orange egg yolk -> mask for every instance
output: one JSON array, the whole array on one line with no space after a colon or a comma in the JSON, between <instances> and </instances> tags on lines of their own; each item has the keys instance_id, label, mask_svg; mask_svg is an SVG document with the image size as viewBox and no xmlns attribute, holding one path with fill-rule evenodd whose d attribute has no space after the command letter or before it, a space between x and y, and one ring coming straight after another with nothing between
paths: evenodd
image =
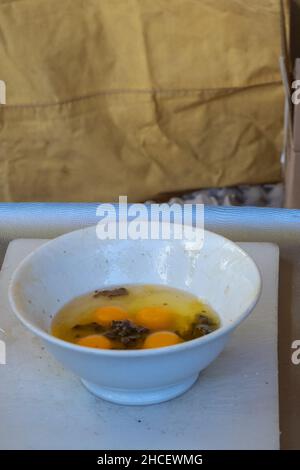
<instances>
[{"instance_id":1,"label":"orange egg yolk","mask_svg":"<svg viewBox=\"0 0 300 470\"><path fill-rule=\"evenodd\" d=\"M143 326L151 330L156 330L167 329L171 327L173 320L173 314L168 308L160 307L145 307L139 311L136 315L135 322L139 325Z\"/></svg>"},{"instance_id":2,"label":"orange egg yolk","mask_svg":"<svg viewBox=\"0 0 300 470\"><path fill-rule=\"evenodd\" d=\"M143 346L144 349L148 349L164 347L170 346L178 344L182 342L182 339L176 334L172 332L166 331L159 331L161 332L156 332L149 335L145 340Z\"/></svg>"},{"instance_id":3,"label":"orange egg yolk","mask_svg":"<svg viewBox=\"0 0 300 470\"><path fill-rule=\"evenodd\" d=\"M112 322L113 321L117 321L124 320L128 319L128 314L125 310L120 307L114 306L105 306L97 309L94 313L94 318L96 322L104 326L109 326Z\"/></svg>"},{"instance_id":4,"label":"orange egg yolk","mask_svg":"<svg viewBox=\"0 0 300 470\"><path fill-rule=\"evenodd\" d=\"M79 339L77 342L78 345L92 348L103 349L110 349L112 348L112 344L110 340L104 336L102 335L90 335Z\"/></svg>"}]
</instances>

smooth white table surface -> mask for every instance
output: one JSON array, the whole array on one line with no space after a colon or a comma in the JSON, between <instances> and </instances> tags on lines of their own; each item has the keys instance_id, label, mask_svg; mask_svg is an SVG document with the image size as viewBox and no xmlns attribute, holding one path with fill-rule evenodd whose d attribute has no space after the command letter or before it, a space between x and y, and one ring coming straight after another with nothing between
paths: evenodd
<instances>
[{"instance_id":1,"label":"smooth white table surface","mask_svg":"<svg viewBox=\"0 0 300 470\"><path fill-rule=\"evenodd\" d=\"M264 285L262 296L254 312L234 334L230 343L216 362L203 372L195 386L183 396L164 404L147 407L123 407L107 403L89 394L75 377L56 362L45 350L42 343L23 327L14 316L8 304L7 293L8 283L14 269L24 257L46 240L16 240L9 245L0 276L0 326L6 333L4 337L7 348L7 365L0 365L0 449L257 449L279 449L278 376L277 351L277 304L279 251L275 245L264 243L241 243L242 247L255 259L261 271Z\"/></svg>"}]
</instances>

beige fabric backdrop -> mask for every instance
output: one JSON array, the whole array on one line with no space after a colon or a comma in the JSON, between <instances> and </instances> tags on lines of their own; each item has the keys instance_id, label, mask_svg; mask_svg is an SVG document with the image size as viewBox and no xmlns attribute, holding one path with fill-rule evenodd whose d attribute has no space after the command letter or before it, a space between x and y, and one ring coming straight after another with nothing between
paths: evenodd
<instances>
[{"instance_id":1,"label":"beige fabric backdrop","mask_svg":"<svg viewBox=\"0 0 300 470\"><path fill-rule=\"evenodd\" d=\"M113 201L121 194L127 194L130 201L144 200L162 192L182 191L202 187L278 181L281 177L280 156L282 141L283 93L278 63L280 44L279 0L128 0L0 0L0 79L5 80L7 88L7 104L0 107L0 201Z\"/></svg>"}]
</instances>

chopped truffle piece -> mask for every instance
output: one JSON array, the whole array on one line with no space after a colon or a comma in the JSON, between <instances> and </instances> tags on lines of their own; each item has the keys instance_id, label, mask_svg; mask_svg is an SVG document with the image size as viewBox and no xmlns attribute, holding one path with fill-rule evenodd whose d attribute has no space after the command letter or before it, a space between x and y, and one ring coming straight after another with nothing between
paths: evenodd
<instances>
[{"instance_id":1,"label":"chopped truffle piece","mask_svg":"<svg viewBox=\"0 0 300 470\"><path fill-rule=\"evenodd\" d=\"M206 335L213 332L217 327L217 326L211 319L207 317L202 314L201 314L196 317L196 318L194 322L190 325L190 328L181 335L186 341L189 340L195 339Z\"/></svg>"},{"instance_id":2,"label":"chopped truffle piece","mask_svg":"<svg viewBox=\"0 0 300 470\"><path fill-rule=\"evenodd\" d=\"M128 347L135 345L137 341L142 340L147 335L149 331L148 329L135 324L128 320L123 320L119 321L113 321L110 329L103 334L110 339L120 341L123 345Z\"/></svg>"},{"instance_id":3,"label":"chopped truffle piece","mask_svg":"<svg viewBox=\"0 0 300 470\"><path fill-rule=\"evenodd\" d=\"M97 297L101 296L111 298L115 297L128 295L129 293L127 289L123 287L119 287L121 288L117 288L108 290L98 290L94 291L93 297Z\"/></svg>"}]
</instances>

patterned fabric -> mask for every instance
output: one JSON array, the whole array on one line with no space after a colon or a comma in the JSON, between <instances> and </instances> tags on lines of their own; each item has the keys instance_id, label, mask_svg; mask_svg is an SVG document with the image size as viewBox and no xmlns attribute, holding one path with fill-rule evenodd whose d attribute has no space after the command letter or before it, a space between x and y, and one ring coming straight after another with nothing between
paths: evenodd
<instances>
[{"instance_id":1,"label":"patterned fabric","mask_svg":"<svg viewBox=\"0 0 300 470\"><path fill-rule=\"evenodd\" d=\"M276 184L274 185L241 186L226 188L214 188L201 190L186 194L179 198L171 198L170 203L174 202L183 203L195 203L219 206L245 206L268 207L279 208L283 206L284 192L283 184Z\"/></svg>"}]
</instances>

